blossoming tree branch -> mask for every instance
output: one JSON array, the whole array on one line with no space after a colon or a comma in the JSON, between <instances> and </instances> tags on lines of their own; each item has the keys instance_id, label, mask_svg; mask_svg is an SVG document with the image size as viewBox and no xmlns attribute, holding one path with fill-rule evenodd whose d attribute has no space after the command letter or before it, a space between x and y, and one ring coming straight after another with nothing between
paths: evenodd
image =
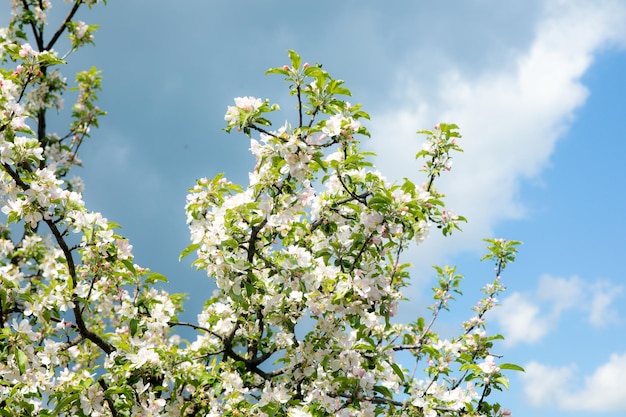
<instances>
[{"instance_id":1,"label":"blossoming tree branch","mask_svg":"<svg viewBox=\"0 0 626 417\"><path fill-rule=\"evenodd\" d=\"M198 180L187 196L186 213L192 241L180 257L195 256L194 265L215 281L217 289L208 296L195 323L178 321L185 297L158 289L165 277L133 263L132 247L114 222L88 208L82 197L83 184L72 169L81 165L78 153L105 113L96 104L102 78L95 68L80 72L70 84L62 74L63 64L85 45L92 44L96 27L75 19L77 10L105 2L96 0L56 2L68 12L58 28L47 23L51 0L13 0L10 26L0 31L0 204L3 215L0 230L0 416L498 416L511 414L488 396L509 386L504 370L522 370L501 360L493 343L502 336L486 333L485 314L497 304L496 296L505 289L499 275L515 257L517 242L490 238L486 258L495 263L495 273L483 289L484 296L459 326L457 337L442 340L433 328L436 320L459 292L461 277L454 267L435 267L439 279L433 290L434 304L408 324L393 318L403 306L402 288L410 284L409 265L402 256L408 246L426 240L431 227L449 236L465 220L445 208L443 195L436 190L436 179L451 167L452 152L460 151L458 127L444 122L424 132L426 143L416 156L424 162L425 182L420 187L408 180L392 185L375 169L358 141L369 134L362 121L370 118L360 106L348 103L349 90L320 66L302 63L299 54L289 50L289 65L267 70L286 79L297 108L296 120L274 129L269 118L280 106L254 97L238 97L225 113L226 130L248 135L256 163L245 186L234 184L221 175ZM63 97L69 89L78 91L70 112L71 121L64 131L50 132L49 118L63 112ZM185 327L196 332L195 340L184 341L176 332Z\"/></svg>"}]
</instances>

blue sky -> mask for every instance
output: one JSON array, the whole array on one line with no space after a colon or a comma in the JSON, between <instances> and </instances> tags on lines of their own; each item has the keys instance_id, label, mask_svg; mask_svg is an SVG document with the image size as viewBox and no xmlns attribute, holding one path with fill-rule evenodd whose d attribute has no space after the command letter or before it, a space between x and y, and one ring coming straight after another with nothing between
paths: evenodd
<instances>
[{"instance_id":1,"label":"blue sky","mask_svg":"<svg viewBox=\"0 0 626 417\"><path fill-rule=\"evenodd\" d=\"M626 3L621 1L533 0L512 3L492 0L401 2L319 0L315 3L271 1L184 1L137 0L111 3L80 16L88 23L101 25L95 46L73 56L67 72L96 65L105 77L100 106L110 112L83 151L84 168L78 172L86 182L85 202L122 226L135 248L137 262L169 276L172 291L191 293L188 318L192 319L212 287L209 279L176 258L189 241L183 208L187 189L197 178L225 172L230 179L244 184L252 162L246 138L222 133L224 112L234 96L251 95L278 101L285 110L292 107L280 77L264 77L265 69L287 63L286 49L295 49L309 62L320 62L353 91L353 101L362 103L373 119L367 124L373 136L366 146L378 153L377 166L390 178L410 177L419 182L418 165L412 158L421 142L414 132L443 120L460 125L465 152L456 158L453 172L440 185L448 195L449 207L469 219L463 233L444 240L436 237L406 255L415 265L414 284L408 292L412 300L402 313L408 318L425 313L433 277L429 265L451 263L466 275L465 296L441 325L442 332L452 332L466 316L479 287L490 279L491 265L479 263L483 237L503 237L525 241L517 260L503 275L509 290L501 297L502 307L489 317L491 331L504 333L506 341L497 348L507 361L525 366L527 373L512 376L511 390L499 398L516 416L623 416L626 412L626 391L622 379L626 372L626 284L620 262L626 255L626 221L623 217L626 138ZM64 15L63 2L56 2L57 14Z\"/></svg>"}]
</instances>

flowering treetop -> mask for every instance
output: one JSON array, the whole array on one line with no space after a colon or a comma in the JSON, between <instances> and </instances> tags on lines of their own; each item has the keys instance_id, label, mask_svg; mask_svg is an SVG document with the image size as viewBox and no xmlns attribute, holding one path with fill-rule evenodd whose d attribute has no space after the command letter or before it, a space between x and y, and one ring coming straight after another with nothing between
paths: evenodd
<instances>
[{"instance_id":1,"label":"flowering treetop","mask_svg":"<svg viewBox=\"0 0 626 417\"><path fill-rule=\"evenodd\" d=\"M290 64L267 71L284 77L297 104L297 120L272 130L270 117L280 106L255 97L239 97L225 112L226 130L246 133L256 162L246 186L235 185L222 175L198 180L187 196L186 212L192 242L180 258L196 253L194 265L215 280L217 288L204 304L196 323L179 322L183 296L164 292L155 286L166 278L133 263L132 246L102 214L88 210L82 199L82 181L67 177L74 165L79 165L78 150L105 113L95 105L102 79L95 67L76 76L77 100L71 111L72 121L65 133L51 133L46 130L49 109L62 110L67 83L57 69L70 54L59 57L52 47L65 32L70 37L70 52L92 42L96 27L73 19L83 2L90 7L97 2L73 1L65 21L48 40L44 35L50 2L14 2L10 26L0 33L1 60L8 68L0 70L0 203L5 219L0 234L0 415L83 416L245 416L503 415L507 412L487 399L492 390L509 386L502 370L522 368L499 362L491 346L500 336L486 334L485 313L497 304L496 295L504 290L499 274L515 257L517 241L489 240L489 258L496 263L495 279L483 289L485 295L454 339L441 339L433 330L434 321L458 291L461 277L453 267L436 268L438 276L431 313L405 325L392 319L402 305L402 288L409 284L408 265L401 256L409 244L423 242L432 226L449 236L465 219L444 208L443 195L434 188L437 177L451 168L451 152L460 151L458 127L444 122L425 132L426 143L416 156L424 160L425 183L418 186L408 180L396 185L388 182L361 148L359 138L370 135L362 123L369 115L345 99L351 92L318 65L303 64L298 54L289 50ZM196 340L184 341L174 331L181 326L197 330ZM410 352L414 363L400 363L398 352Z\"/></svg>"}]
</instances>

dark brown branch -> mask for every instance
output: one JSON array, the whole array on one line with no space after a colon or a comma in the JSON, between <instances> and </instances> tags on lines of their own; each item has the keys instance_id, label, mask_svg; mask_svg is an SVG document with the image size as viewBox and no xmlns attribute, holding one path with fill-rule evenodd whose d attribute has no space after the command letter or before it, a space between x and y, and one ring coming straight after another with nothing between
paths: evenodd
<instances>
[{"instance_id":1,"label":"dark brown branch","mask_svg":"<svg viewBox=\"0 0 626 417\"><path fill-rule=\"evenodd\" d=\"M375 404L384 405L392 405L398 407L402 407L406 406L406 402L395 400L389 398L374 396L358 396L357 399L361 401L368 401ZM432 408L437 411L448 412L453 412L458 411L449 408L443 407L438 407L436 406ZM355 397L345 394L340 394L335 396L351 400Z\"/></svg>"},{"instance_id":2,"label":"dark brown branch","mask_svg":"<svg viewBox=\"0 0 626 417\"><path fill-rule=\"evenodd\" d=\"M489 383L486 383L483 390L482 394L477 404L476 409L478 411L480 411L481 407L486 396L487 391L489 387Z\"/></svg>"},{"instance_id":3,"label":"dark brown branch","mask_svg":"<svg viewBox=\"0 0 626 417\"><path fill-rule=\"evenodd\" d=\"M308 127L311 128L314 122L315 118L317 114L320 109L320 106L316 106L311 115L311 118L309 122ZM336 140L333 140L334 143L336 143Z\"/></svg>"},{"instance_id":4,"label":"dark brown branch","mask_svg":"<svg viewBox=\"0 0 626 417\"><path fill-rule=\"evenodd\" d=\"M23 85L19 95L16 101L17 103L21 102L22 98L23 98L26 91L28 85L32 79L33 78L33 74L29 71L27 74L27 78ZM14 113L12 112L9 118L13 118Z\"/></svg>"},{"instance_id":5,"label":"dark brown branch","mask_svg":"<svg viewBox=\"0 0 626 417\"><path fill-rule=\"evenodd\" d=\"M411 350L411 351L420 350L423 344L420 342L416 344L406 344L393 346L391 349L394 351L398 351Z\"/></svg>"},{"instance_id":6,"label":"dark brown branch","mask_svg":"<svg viewBox=\"0 0 626 417\"><path fill-rule=\"evenodd\" d=\"M239 328L239 322L238 322L227 336L221 338L224 345L223 356L223 361L229 358L237 362L242 362L245 366L247 371L252 372L262 377L263 379L268 380L285 372L285 369L280 369L270 372L266 372L257 367L271 357L274 352L270 351L265 353L261 356L248 359L242 356L233 349L233 340L237 331ZM192 325L191 327L196 327Z\"/></svg>"},{"instance_id":7,"label":"dark brown branch","mask_svg":"<svg viewBox=\"0 0 626 417\"><path fill-rule=\"evenodd\" d=\"M259 342L262 339L265 328L264 321L264 316L261 308L257 308L256 315L258 326L259 338L251 340L248 346L248 360L255 359L258 352L258 348Z\"/></svg>"},{"instance_id":8,"label":"dark brown branch","mask_svg":"<svg viewBox=\"0 0 626 417\"><path fill-rule=\"evenodd\" d=\"M371 190L361 194L357 194L353 191L349 189L345 183L341 174L337 171L337 176L344 189L352 198L346 200L342 200L338 202L339 205L352 200L356 200L365 205L367 205L367 197L372 194Z\"/></svg>"},{"instance_id":9,"label":"dark brown branch","mask_svg":"<svg viewBox=\"0 0 626 417\"><path fill-rule=\"evenodd\" d=\"M0 328L4 328L5 321L4 318L4 307L2 302L2 298L0 298Z\"/></svg>"},{"instance_id":10,"label":"dark brown branch","mask_svg":"<svg viewBox=\"0 0 626 417\"><path fill-rule=\"evenodd\" d=\"M252 263L254 259L254 255L256 254L256 242L258 234L268 222L267 218L264 218L260 223L252 228L250 238L248 242L247 253L247 262Z\"/></svg>"},{"instance_id":11,"label":"dark brown branch","mask_svg":"<svg viewBox=\"0 0 626 417\"><path fill-rule=\"evenodd\" d=\"M362 204L366 204L366 198L371 195L372 195L372 191L367 191L361 194L356 194L345 188L345 190L349 193L351 197L347 197L343 199L336 202L338 205L344 204L351 201L356 200L362 203ZM342 183L343 186L343 181L340 177L340 180Z\"/></svg>"},{"instance_id":12,"label":"dark brown branch","mask_svg":"<svg viewBox=\"0 0 626 417\"><path fill-rule=\"evenodd\" d=\"M67 342L62 345L59 349L62 351L64 351L72 347L77 345L84 340L86 339L83 337L79 334L79 335L74 338L74 339ZM74 329L77 326L73 325ZM69 336L68 334L68 338L69 340Z\"/></svg>"},{"instance_id":13,"label":"dark brown branch","mask_svg":"<svg viewBox=\"0 0 626 417\"><path fill-rule=\"evenodd\" d=\"M403 237L402 237L399 242L398 242L396 255L392 274L390 278L390 283L393 285L395 279L397 275L398 265L399 267L400 261L400 256L403 250L404 244L405 246L405 241Z\"/></svg>"},{"instance_id":14,"label":"dark brown branch","mask_svg":"<svg viewBox=\"0 0 626 417\"><path fill-rule=\"evenodd\" d=\"M48 44L45 48L45 50L51 50L60 37L66 29L68 24L74 16L82 3L82 0L77 0L74 4L72 8L64 20L50 40Z\"/></svg>"},{"instance_id":15,"label":"dark brown branch","mask_svg":"<svg viewBox=\"0 0 626 417\"><path fill-rule=\"evenodd\" d=\"M98 382L101 387L104 391L104 397L113 417L117 417L118 416L113 400L107 395L106 394L108 387L106 383L102 377L98 379Z\"/></svg>"},{"instance_id":16,"label":"dark brown branch","mask_svg":"<svg viewBox=\"0 0 626 417\"><path fill-rule=\"evenodd\" d=\"M167 324L171 327L180 326L189 327L194 329L203 331L223 341L224 337L216 333L205 327L186 322L182 322L168 321Z\"/></svg>"},{"instance_id":17,"label":"dark brown branch","mask_svg":"<svg viewBox=\"0 0 626 417\"><path fill-rule=\"evenodd\" d=\"M31 27L39 52L41 52L44 50L43 39L43 34L37 27L35 23L34 19L30 18L29 23ZM30 11L30 9L27 0L22 0L22 6L27 13L27 14L31 15L35 14Z\"/></svg>"},{"instance_id":18,"label":"dark brown branch","mask_svg":"<svg viewBox=\"0 0 626 417\"><path fill-rule=\"evenodd\" d=\"M298 126L300 130L303 126L303 116L302 109L301 92L301 88L299 82L298 82L296 86L297 90L298 109L299 117L299 124Z\"/></svg>"},{"instance_id":19,"label":"dark brown branch","mask_svg":"<svg viewBox=\"0 0 626 417\"><path fill-rule=\"evenodd\" d=\"M57 242L63 253L68 267L68 271L71 279L73 287L75 288L77 284L76 271L72 253L59 230L56 225L51 219L46 219L48 220L44 220L50 229Z\"/></svg>"},{"instance_id":20,"label":"dark brown branch","mask_svg":"<svg viewBox=\"0 0 626 417\"><path fill-rule=\"evenodd\" d=\"M427 192L430 192L435 179L436 175L432 174L429 176L429 180L426 189ZM431 163L434 164L435 162L436 157L434 155Z\"/></svg>"},{"instance_id":21,"label":"dark brown branch","mask_svg":"<svg viewBox=\"0 0 626 417\"><path fill-rule=\"evenodd\" d=\"M243 357L233 350L231 345L225 348L224 355L226 358L230 358L238 362L242 362L246 366L246 370L254 373L260 376L266 380L270 380L271 378L284 372L284 370L279 370L268 373L258 368L258 365L264 361L272 355L267 353L260 357L253 360L249 360Z\"/></svg>"},{"instance_id":22,"label":"dark brown branch","mask_svg":"<svg viewBox=\"0 0 626 417\"><path fill-rule=\"evenodd\" d=\"M277 139L281 139L279 136L258 126L254 124L250 124L247 126L253 130L256 130L257 132L262 133L275 138Z\"/></svg>"},{"instance_id":23,"label":"dark brown branch","mask_svg":"<svg viewBox=\"0 0 626 417\"><path fill-rule=\"evenodd\" d=\"M46 109L42 109L37 112L37 132L38 140L42 148L45 149L47 145L46 136L47 127L46 118ZM46 161L42 159L40 163L40 168L44 168ZM46 70L43 67L42 70Z\"/></svg>"},{"instance_id":24,"label":"dark brown branch","mask_svg":"<svg viewBox=\"0 0 626 417\"><path fill-rule=\"evenodd\" d=\"M354 259L352 267L350 271L351 272L353 272L356 268L359 263L360 259L365 251L373 236L373 232L371 232L369 236L364 241L357 255Z\"/></svg>"}]
</instances>

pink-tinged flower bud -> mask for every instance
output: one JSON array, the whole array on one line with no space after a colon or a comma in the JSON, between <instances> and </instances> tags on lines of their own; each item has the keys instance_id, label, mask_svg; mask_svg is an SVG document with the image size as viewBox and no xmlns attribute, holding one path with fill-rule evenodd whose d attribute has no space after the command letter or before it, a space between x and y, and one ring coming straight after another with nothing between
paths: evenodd
<instances>
[{"instance_id":1,"label":"pink-tinged flower bud","mask_svg":"<svg viewBox=\"0 0 626 417\"><path fill-rule=\"evenodd\" d=\"M289 71L290 69L291 68L287 65L286 65L282 67L284 68L282 69Z\"/></svg>"},{"instance_id":2,"label":"pink-tinged flower bud","mask_svg":"<svg viewBox=\"0 0 626 417\"><path fill-rule=\"evenodd\" d=\"M34 54L34 51L30 44L26 43L24 44L23 44L19 52L19 56L22 58L24 58L32 54Z\"/></svg>"},{"instance_id":3,"label":"pink-tinged flower bud","mask_svg":"<svg viewBox=\"0 0 626 417\"><path fill-rule=\"evenodd\" d=\"M308 66L310 66L308 62L306 62L305 64L304 62L303 68L306 69L310 67Z\"/></svg>"}]
</instances>

